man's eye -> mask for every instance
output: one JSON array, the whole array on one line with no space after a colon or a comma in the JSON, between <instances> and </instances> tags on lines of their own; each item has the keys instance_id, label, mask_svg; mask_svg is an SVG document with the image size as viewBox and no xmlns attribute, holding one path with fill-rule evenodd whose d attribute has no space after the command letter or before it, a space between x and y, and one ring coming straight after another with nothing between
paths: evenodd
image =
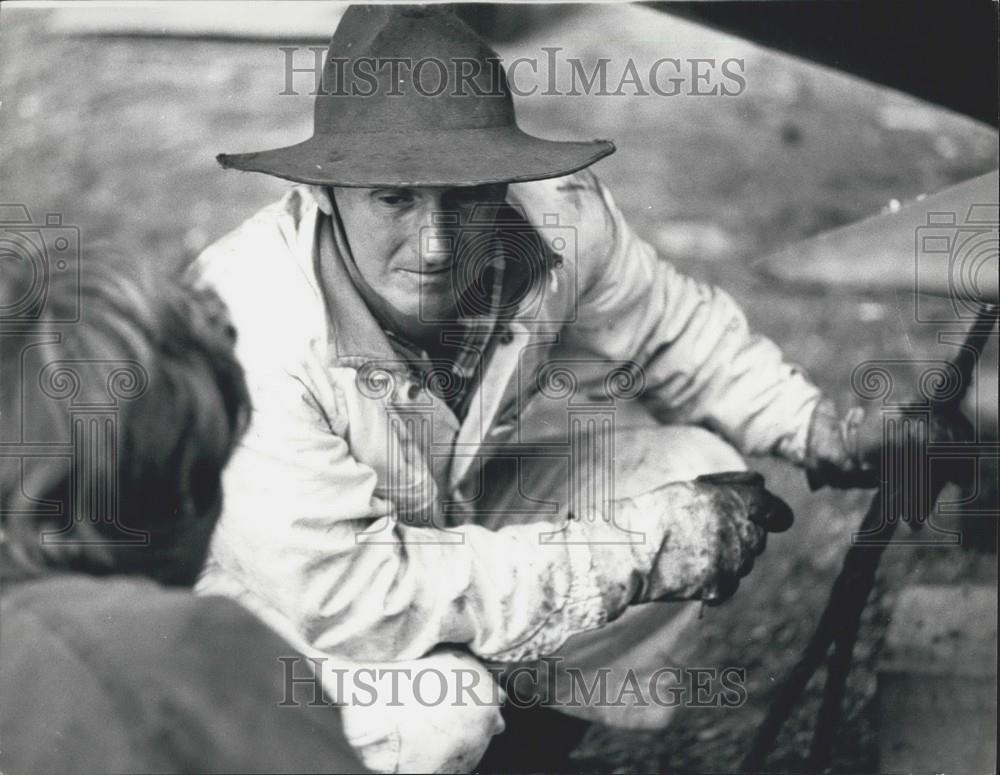
<instances>
[{"instance_id":1,"label":"man's eye","mask_svg":"<svg viewBox=\"0 0 1000 775\"><path fill-rule=\"evenodd\" d=\"M387 193L378 196L378 201L390 207L399 207L409 205L412 201L412 197L406 194L398 193Z\"/></svg>"}]
</instances>

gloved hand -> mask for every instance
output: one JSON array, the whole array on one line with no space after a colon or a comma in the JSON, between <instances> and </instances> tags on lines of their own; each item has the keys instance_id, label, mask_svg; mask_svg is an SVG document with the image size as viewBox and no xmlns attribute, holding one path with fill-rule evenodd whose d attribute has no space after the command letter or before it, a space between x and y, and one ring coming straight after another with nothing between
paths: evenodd
<instances>
[{"instance_id":1,"label":"gloved hand","mask_svg":"<svg viewBox=\"0 0 1000 775\"><path fill-rule=\"evenodd\" d=\"M839 488L873 488L880 485L882 457L886 450L883 415L880 411L854 407L841 417L830 400L822 399L811 417L805 465L810 485L814 490L824 486ZM974 437L973 429L967 419L957 410L946 413L939 410L932 413L929 428L930 441L938 442L964 441ZM899 448L916 442L914 435L922 424L906 423L897 426L898 432L888 441Z\"/></svg>"},{"instance_id":2,"label":"gloved hand","mask_svg":"<svg viewBox=\"0 0 1000 775\"><path fill-rule=\"evenodd\" d=\"M793 517L789 506L765 489L762 475L749 472L734 472L703 476L688 482L671 483L639 496L615 501L614 524L600 518L581 525L587 537L609 620L621 614L628 605L654 601L702 600L711 604L719 604L734 594L741 578L751 571L755 557L763 551L767 532L780 532L790 527ZM625 531L641 533L643 538L631 535Z\"/></svg>"}]
</instances>

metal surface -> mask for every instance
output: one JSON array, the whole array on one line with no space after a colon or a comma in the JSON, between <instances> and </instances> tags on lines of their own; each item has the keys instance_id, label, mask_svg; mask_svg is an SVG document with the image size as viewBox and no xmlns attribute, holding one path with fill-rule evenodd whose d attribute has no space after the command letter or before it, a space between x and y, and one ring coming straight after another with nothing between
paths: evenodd
<instances>
[{"instance_id":1,"label":"metal surface","mask_svg":"<svg viewBox=\"0 0 1000 775\"><path fill-rule=\"evenodd\" d=\"M793 245L761 261L757 267L767 275L785 284L800 286L829 286L866 291L912 291L916 293L950 297L958 301L985 304L998 304L998 223L1000 175L994 171L904 205L894 212L880 214Z\"/></svg>"}]
</instances>

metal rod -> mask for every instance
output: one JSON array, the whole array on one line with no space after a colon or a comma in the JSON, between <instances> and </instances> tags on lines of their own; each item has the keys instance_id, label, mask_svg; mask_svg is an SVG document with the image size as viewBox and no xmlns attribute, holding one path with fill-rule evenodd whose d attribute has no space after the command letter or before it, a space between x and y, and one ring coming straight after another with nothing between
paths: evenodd
<instances>
[{"instance_id":1,"label":"metal rod","mask_svg":"<svg viewBox=\"0 0 1000 775\"><path fill-rule=\"evenodd\" d=\"M878 531L879 542L855 543L848 551L817 627L802 656L778 691L743 763L743 770L753 772L760 771L784 724L815 672L824 661L832 643L836 642L836 649L829 665L823 701L817 721L809 759L810 769L825 770L840 717L841 708L862 612L874 583L880 559L906 509L906 493L893 493L888 500L888 520L883 510L884 499L880 491L874 497L862 521L859 532L868 535ZM969 386L974 368L996 322L1000 308L986 305L981 308L953 363L959 373L961 389L946 402L931 398L938 411L954 407L961 401ZM936 500L946 482L932 483L932 505Z\"/></svg>"}]
</instances>

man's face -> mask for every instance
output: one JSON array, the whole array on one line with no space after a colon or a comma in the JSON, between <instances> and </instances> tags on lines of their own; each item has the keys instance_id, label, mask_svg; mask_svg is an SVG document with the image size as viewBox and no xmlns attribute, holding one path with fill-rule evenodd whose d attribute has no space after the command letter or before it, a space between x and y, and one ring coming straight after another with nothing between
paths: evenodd
<instances>
[{"instance_id":1,"label":"man's face","mask_svg":"<svg viewBox=\"0 0 1000 775\"><path fill-rule=\"evenodd\" d=\"M506 195L506 184L485 186L438 188L335 188L334 196L357 267L370 292L376 295L383 308L395 321L416 326L421 322L449 319L454 315L458 298L470 283L476 281L472 271L467 271L458 263L483 258L466 256L469 251L455 251L462 228L471 222L474 207L503 202ZM474 225L476 230L490 229L490 223L482 224L481 215Z\"/></svg>"}]
</instances>

